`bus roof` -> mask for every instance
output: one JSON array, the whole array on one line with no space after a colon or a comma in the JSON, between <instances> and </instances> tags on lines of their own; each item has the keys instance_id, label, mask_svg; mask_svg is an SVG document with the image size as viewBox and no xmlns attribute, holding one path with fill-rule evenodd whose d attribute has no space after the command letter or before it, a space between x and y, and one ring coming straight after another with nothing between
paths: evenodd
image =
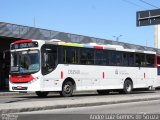
<instances>
[{"instance_id":1,"label":"bus roof","mask_svg":"<svg viewBox=\"0 0 160 120\"><path fill-rule=\"evenodd\" d=\"M160 49L153 48L149 47L142 46L129 44L128 43L114 44L104 44L90 43L80 44L82 43L77 43L65 42L60 40L54 39L50 40L46 40L46 42L45 40L46 44L52 44L64 46L80 47L87 48L102 49L114 50L121 51L135 52L144 53L156 54L156 52L159 56L160 54Z\"/></svg>"},{"instance_id":2,"label":"bus roof","mask_svg":"<svg viewBox=\"0 0 160 120\"><path fill-rule=\"evenodd\" d=\"M122 51L135 52L142 53L157 54L159 57L160 55L160 49L149 47L137 45L126 43L115 41L110 42L106 44L89 43L79 43L65 42L58 39L52 39L50 40L43 40L41 41L45 41L46 44L52 44L64 46L79 47L87 48L102 49L114 50L118 51ZM19 40L12 43L12 44L25 42L27 41L25 40ZM30 38L27 42L29 41L29 42L33 41L37 41L37 42L41 40L30 40Z\"/></svg>"}]
</instances>

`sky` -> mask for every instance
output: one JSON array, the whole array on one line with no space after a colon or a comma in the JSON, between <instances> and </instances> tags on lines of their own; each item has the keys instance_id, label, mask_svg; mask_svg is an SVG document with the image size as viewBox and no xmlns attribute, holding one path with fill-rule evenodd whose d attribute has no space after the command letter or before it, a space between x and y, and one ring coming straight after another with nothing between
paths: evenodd
<instances>
[{"instance_id":1,"label":"sky","mask_svg":"<svg viewBox=\"0 0 160 120\"><path fill-rule=\"evenodd\" d=\"M1 4L0 11L0 22L4 22L17 24L29 26L34 27L34 19L35 21L35 26L39 28L49 29L52 30L76 34L100 38L112 40L116 40L116 37L120 36L118 41L134 44L146 46L146 40L147 42L147 46L154 47L154 26L136 27L136 12L145 10L156 9L155 7L148 5L144 3L139 0L0 0ZM143 0L150 3L155 6L160 7L160 0Z\"/></svg>"}]
</instances>

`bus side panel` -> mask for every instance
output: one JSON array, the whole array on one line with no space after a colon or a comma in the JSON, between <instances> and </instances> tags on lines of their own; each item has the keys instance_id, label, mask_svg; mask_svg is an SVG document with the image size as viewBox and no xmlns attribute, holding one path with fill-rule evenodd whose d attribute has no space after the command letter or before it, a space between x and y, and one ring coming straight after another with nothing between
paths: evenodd
<instances>
[{"instance_id":1,"label":"bus side panel","mask_svg":"<svg viewBox=\"0 0 160 120\"><path fill-rule=\"evenodd\" d=\"M84 65L75 65L63 64L59 64L55 70L49 74L44 76L43 77L44 89L42 90L47 91L61 91L63 82L68 78L72 78L75 82L76 86L76 90L80 91L81 90L88 90L107 89L123 89L123 85L125 80L128 78L130 78L132 80L134 89L135 88L145 88L149 86L153 86L155 84L156 76L156 69L154 68L149 68L129 67L123 67L117 66L119 67L113 66L104 66Z\"/></svg>"}]
</instances>

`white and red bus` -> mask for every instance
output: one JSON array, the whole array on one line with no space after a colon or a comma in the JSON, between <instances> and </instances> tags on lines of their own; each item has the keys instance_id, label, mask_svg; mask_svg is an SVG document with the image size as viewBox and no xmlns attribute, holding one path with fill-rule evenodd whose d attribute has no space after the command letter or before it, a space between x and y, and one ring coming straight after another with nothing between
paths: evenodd
<instances>
[{"instance_id":1,"label":"white and red bus","mask_svg":"<svg viewBox=\"0 0 160 120\"><path fill-rule=\"evenodd\" d=\"M117 90L124 93L131 93L133 89L142 88L153 88L158 86L157 77L157 57L156 52L146 50L146 51L134 49L127 49L122 46L118 45L114 45L108 44L104 45L100 45L93 43L83 44L63 42L55 39L46 41L44 40L20 40L15 42L11 44L11 66L10 70L9 83L10 91L16 91L23 92L34 91L40 97L46 97L50 91L54 91L59 92L63 96L67 97L72 95L73 91L77 91L96 90L100 94L107 94L111 90Z\"/></svg>"}]
</instances>

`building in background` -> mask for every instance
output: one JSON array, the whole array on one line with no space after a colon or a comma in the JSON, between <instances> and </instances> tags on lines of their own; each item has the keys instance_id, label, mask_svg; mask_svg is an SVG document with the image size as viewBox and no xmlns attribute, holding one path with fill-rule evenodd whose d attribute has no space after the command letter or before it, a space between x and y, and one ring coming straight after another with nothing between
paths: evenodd
<instances>
[{"instance_id":1,"label":"building in background","mask_svg":"<svg viewBox=\"0 0 160 120\"><path fill-rule=\"evenodd\" d=\"M10 45L11 43L17 40L24 39L49 40L53 39L57 39L61 40L65 42L84 43L90 43L105 44L120 45L124 47L124 48L142 50L149 50L154 51L158 53L160 53L160 50L149 47L148 47L126 43L115 41L104 39L102 39L91 37L79 35L68 33L60 32L52 30L42 29L38 28L19 25L8 23L0 22L0 46L1 44L0 51L0 89L8 89L9 70L10 62L10 51L9 53ZM155 39L159 39L160 41L160 34L158 37L158 32L156 33L155 31ZM156 28L154 29L156 29L159 31L160 31L160 27ZM158 42L156 44L160 46L160 42L159 41L159 45ZM156 47L156 48L160 48L160 47Z\"/></svg>"}]
</instances>

